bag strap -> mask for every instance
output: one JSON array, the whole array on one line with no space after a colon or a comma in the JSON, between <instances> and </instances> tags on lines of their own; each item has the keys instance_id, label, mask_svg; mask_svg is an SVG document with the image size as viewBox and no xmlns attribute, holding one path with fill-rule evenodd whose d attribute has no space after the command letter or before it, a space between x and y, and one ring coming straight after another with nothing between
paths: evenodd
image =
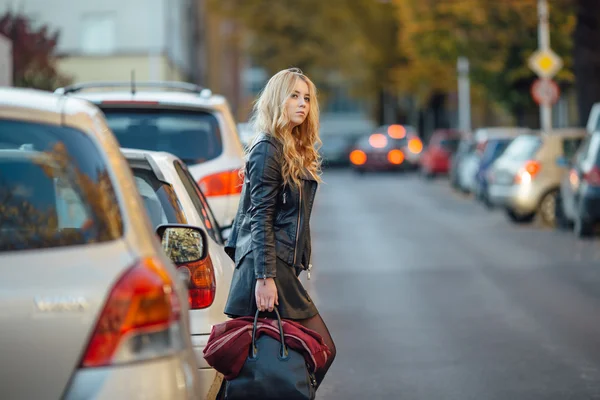
<instances>
[{"instance_id":1,"label":"bag strap","mask_svg":"<svg viewBox=\"0 0 600 400\"><path fill-rule=\"evenodd\" d=\"M281 318L277 308L275 307L274 309L278 322L280 337L281 346L280 355L281 358L284 359L288 358L288 350L285 345L285 341L283 328ZM259 315L261 311L257 309L254 319L252 334L252 341L250 358L255 359L258 353L258 349L256 345L256 335L258 319Z\"/></svg>"}]
</instances>

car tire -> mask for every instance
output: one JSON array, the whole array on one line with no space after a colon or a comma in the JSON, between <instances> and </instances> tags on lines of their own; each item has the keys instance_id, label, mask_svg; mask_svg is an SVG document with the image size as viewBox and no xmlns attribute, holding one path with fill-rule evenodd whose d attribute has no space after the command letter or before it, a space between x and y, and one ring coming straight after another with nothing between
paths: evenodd
<instances>
[{"instance_id":1,"label":"car tire","mask_svg":"<svg viewBox=\"0 0 600 400\"><path fill-rule=\"evenodd\" d=\"M531 223L535 217L535 213L523 214L518 214L514 211L510 209L507 209L506 212L507 216L510 221L514 223L521 224Z\"/></svg>"},{"instance_id":2,"label":"car tire","mask_svg":"<svg viewBox=\"0 0 600 400\"><path fill-rule=\"evenodd\" d=\"M542 225L546 227L553 228L557 225L556 212L556 208L557 198L559 193L558 190L551 190L544 195L540 201L538 208L538 214L540 218Z\"/></svg>"}]
</instances>

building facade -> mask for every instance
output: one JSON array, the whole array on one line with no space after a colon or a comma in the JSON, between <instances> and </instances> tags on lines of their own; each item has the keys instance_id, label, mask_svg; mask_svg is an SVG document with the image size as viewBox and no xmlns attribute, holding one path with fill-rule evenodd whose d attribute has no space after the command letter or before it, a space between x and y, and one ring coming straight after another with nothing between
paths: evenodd
<instances>
[{"instance_id":1,"label":"building facade","mask_svg":"<svg viewBox=\"0 0 600 400\"><path fill-rule=\"evenodd\" d=\"M60 0L0 0L0 9L23 14L30 18L33 24L48 25L51 31L59 30L60 34L57 50L59 58L58 66L61 72L72 77L74 82L112 80L129 80L133 70L138 80L195 80L198 73L196 51L196 0L90 0L82 1Z\"/></svg>"}]
</instances>

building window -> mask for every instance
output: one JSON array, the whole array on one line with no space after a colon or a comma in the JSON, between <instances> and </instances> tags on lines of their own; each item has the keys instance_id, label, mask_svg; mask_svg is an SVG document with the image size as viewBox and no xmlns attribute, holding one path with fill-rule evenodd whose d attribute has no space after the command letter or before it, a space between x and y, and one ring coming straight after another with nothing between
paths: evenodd
<instances>
[{"instance_id":1,"label":"building window","mask_svg":"<svg viewBox=\"0 0 600 400\"><path fill-rule=\"evenodd\" d=\"M116 45L116 18L114 13L92 13L83 15L81 21L82 25L81 36L81 49L84 54L109 54L114 52Z\"/></svg>"}]
</instances>

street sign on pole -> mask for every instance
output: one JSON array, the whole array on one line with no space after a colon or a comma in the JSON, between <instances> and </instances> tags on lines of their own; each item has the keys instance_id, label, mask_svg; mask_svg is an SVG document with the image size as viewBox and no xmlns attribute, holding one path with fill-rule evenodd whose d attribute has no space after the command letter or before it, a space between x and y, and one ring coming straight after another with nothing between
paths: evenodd
<instances>
[{"instance_id":1,"label":"street sign on pole","mask_svg":"<svg viewBox=\"0 0 600 400\"><path fill-rule=\"evenodd\" d=\"M555 104L558 100L560 95L560 88L553 80L542 78L535 81L531 87L531 93L534 100L539 105L551 105Z\"/></svg>"},{"instance_id":2,"label":"street sign on pole","mask_svg":"<svg viewBox=\"0 0 600 400\"><path fill-rule=\"evenodd\" d=\"M548 82L562 67L562 59L552 51L550 47L549 14L547 0L538 0L538 50L532 54L528 61L529 66L541 79L547 80L537 84L535 90L532 86L532 94L535 100L537 95L540 101L536 100L540 106L540 124L543 131L549 132L552 128L552 96L556 95L558 97L557 87L552 86L553 84Z\"/></svg>"},{"instance_id":3,"label":"street sign on pole","mask_svg":"<svg viewBox=\"0 0 600 400\"><path fill-rule=\"evenodd\" d=\"M541 78L546 78L548 79L553 78L563 65L562 60L559 56L550 49L540 49L535 52L529 57L528 62L529 67Z\"/></svg>"}]
</instances>

